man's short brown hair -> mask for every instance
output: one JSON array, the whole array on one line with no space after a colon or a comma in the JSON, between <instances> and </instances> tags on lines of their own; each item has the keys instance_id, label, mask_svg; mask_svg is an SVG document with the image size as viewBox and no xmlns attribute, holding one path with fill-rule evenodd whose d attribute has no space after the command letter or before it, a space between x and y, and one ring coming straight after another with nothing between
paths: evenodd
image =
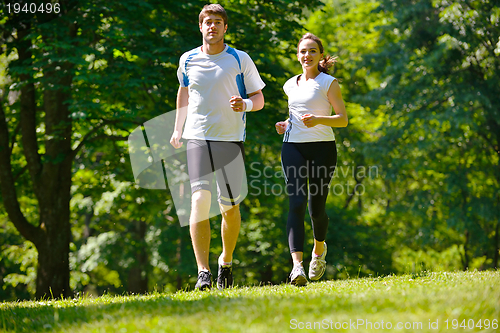
<instances>
[{"instance_id":1,"label":"man's short brown hair","mask_svg":"<svg viewBox=\"0 0 500 333\"><path fill-rule=\"evenodd\" d=\"M204 6L199 15L199 24L203 23L204 18L211 14L220 16L223 20L225 26L226 24L227 26L228 20L227 14L224 8L219 4L208 4Z\"/></svg>"}]
</instances>

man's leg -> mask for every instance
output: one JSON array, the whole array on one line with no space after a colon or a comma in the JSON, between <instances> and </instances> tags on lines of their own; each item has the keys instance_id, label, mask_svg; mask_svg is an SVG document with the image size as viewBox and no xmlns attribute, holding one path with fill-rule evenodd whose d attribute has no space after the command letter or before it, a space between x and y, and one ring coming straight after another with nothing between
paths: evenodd
<instances>
[{"instance_id":1,"label":"man's leg","mask_svg":"<svg viewBox=\"0 0 500 333\"><path fill-rule=\"evenodd\" d=\"M198 273L202 270L206 270L210 271L209 262L210 234L209 211L210 209L211 195L210 191L201 189L192 194L192 206L190 218L190 233L198 269Z\"/></svg>"},{"instance_id":2,"label":"man's leg","mask_svg":"<svg viewBox=\"0 0 500 333\"><path fill-rule=\"evenodd\" d=\"M239 233L241 222L241 217L239 209L239 205L231 206L227 206L220 203L220 208L222 215L222 222L221 231L223 251L218 260L218 264L217 287L220 289L228 288L233 286L232 264L233 254Z\"/></svg>"},{"instance_id":3,"label":"man's leg","mask_svg":"<svg viewBox=\"0 0 500 333\"><path fill-rule=\"evenodd\" d=\"M222 261L227 263L232 262L233 253L236 246L237 240L239 233L240 229L241 221L240 209L239 204L234 206L228 206L221 204L220 205L222 216L222 222L221 231L223 250L221 255Z\"/></svg>"},{"instance_id":4,"label":"man's leg","mask_svg":"<svg viewBox=\"0 0 500 333\"><path fill-rule=\"evenodd\" d=\"M214 163L217 183L219 207L222 215L221 233L223 250L218 260L218 265L217 288L222 289L228 288L233 285L232 266L233 253L235 249L240 229L241 219L239 204L244 196L241 192L243 180L245 174L244 159L244 149L242 143L228 142L218 142L210 145Z\"/></svg>"}]
</instances>

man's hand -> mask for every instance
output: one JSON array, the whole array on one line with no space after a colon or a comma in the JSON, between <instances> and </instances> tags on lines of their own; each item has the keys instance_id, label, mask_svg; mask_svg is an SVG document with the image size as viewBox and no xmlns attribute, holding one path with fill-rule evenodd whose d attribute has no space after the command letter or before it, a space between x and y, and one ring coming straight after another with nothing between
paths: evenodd
<instances>
[{"instance_id":1,"label":"man's hand","mask_svg":"<svg viewBox=\"0 0 500 333\"><path fill-rule=\"evenodd\" d=\"M236 112L242 112L246 110L246 105L241 96L232 96L230 100L229 101L232 109Z\"/></svg>"},{"instance_id":2,"label":"man's hand","mask_svg":"<svg viewBox=\"0 0 500 333\"><path fill-rule=\"evenodd\" d=\"M182 136L181 132L177 131L174 131L170 140L170 144L175 148L177 149L181 147L182 147L183 143L184 142L180 142L181 136Z\"/></svg>"}]
</instances>

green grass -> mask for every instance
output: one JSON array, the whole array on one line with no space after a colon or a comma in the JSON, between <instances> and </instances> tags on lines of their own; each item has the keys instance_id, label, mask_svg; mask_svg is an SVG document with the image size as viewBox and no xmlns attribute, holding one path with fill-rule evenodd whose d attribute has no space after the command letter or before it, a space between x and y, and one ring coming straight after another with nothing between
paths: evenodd
<instances>
[{"instance_id":1,"label":"green grass","mask_svg":"<svg viewBox=\"0 0 500 333\"><path fill-rule=\"evenodd\" d=\"M231 290L203 292L191 291L171 294L153 293L146 295L87 297L63 300L14 302L0 304L0 331L13 332L33 332L38 331L61 332L255 332L314 331L373 332L387 331L408 332L495 332L500 330L494 326L500 320L500 271L476 272L428 273L417 276L407 275L318 282L301 288L285 285L254 287L238 287ZM477 326L480 319L482 328L465 329L459 325ZM406 325L408 329L397 329L398 322ZM438 329L429 328L429 324L438 322ZM485 329L485 319L489 319L489 329ZM343 325L345 329L334 329ZM390 322L392 329L387 329Z\"/></svg>"}]
</instances>

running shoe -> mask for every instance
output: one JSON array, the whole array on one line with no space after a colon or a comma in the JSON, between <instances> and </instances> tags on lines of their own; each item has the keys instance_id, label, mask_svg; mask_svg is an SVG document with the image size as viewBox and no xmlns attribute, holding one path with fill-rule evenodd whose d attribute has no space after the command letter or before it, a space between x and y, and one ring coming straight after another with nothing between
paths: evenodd
<instances>
[{"instance_id":1,"label":"running shoe","mask_svg":"<svg viewBox=\"0 0 500 333\"><path fill-rule=\"evenodd\" d=\"M324 246L324 250L321 256L317 257L314 253L313 251L312 256L312 258L310 263L308 276L311 281L316 281L320 279L324 274L326 269L326 260L325 260L327 252L327 246L325 241Z\"/></svg>"},{"instance_id":2,"label":"running shoe","mask_svg":"<svg viewBox=\"0 0 500 333\"><path fill-rule=\"evenodd\" d=\"M302 265L294 265L294 266L291 273L290 274L290 282L292 285L299 286L305 286L307 283L307 279Z\"/></svg>"},{"instance_id":3,"label":"running shoe","mask_svg":"<svg viewBox=\"0 0 500 333\"><path fill-rule=\"evenodd\" d=\"M233 265L223 265L219 264L218 267L217 287L221 290L227 288L232 287L233 283L232 266Z\"/></svg>"},{"instance_id":4,"label":"running shoe","mask_svg":"<svg viewBox=\"0 0 500 333\"><path fill-rule=\"evenodd\" d=\"M211 287L212 281L212 275L209 271L205 271L203 270L198 273L198 279L195 288L201 291L212 288Z\"/></svg>"}]
</instances>

